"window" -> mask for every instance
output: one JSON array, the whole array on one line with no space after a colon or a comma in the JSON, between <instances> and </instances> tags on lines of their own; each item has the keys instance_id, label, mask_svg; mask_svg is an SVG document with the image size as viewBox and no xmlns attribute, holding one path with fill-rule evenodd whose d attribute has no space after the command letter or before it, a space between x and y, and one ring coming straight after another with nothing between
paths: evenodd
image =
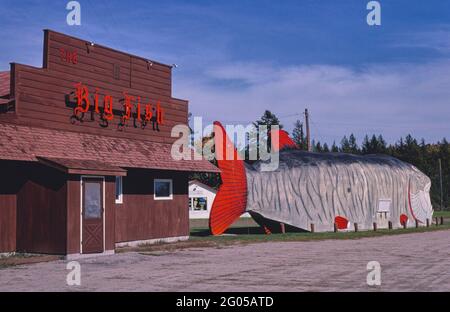
<instances>
[{"instance_id":1,"label":"window","mask_svg":"<svg viewBox=\"0 0 450 312\"><path fill-rule=\"evenodd\" d=\"M197 197L193 198L193 210L196 211L206 211L207 209L207 198L205 197Z\"/></svg>"},{"instance_id":2,"label":"window","mask_svg":"<svg viewBox=\"0 0 450 312\"><path fill-rule=\"evenodd\" d=\"M171 179L155 179L154 182L154 199L157 200L170 200L173 198L172 181Z\"/></svg>"},{"instance_id":3,"label":"window","mask_svg":"<svg viewBox=\"0 0 450 312\"><path fill-rule=\"evenodd\" d=\"M115 198L115 203L118 204L122 204L123 202L123 180L121 176L117 176L119 177L116 177L116 181L115 185L116 189Z\"/></svg>"}]
</instances>

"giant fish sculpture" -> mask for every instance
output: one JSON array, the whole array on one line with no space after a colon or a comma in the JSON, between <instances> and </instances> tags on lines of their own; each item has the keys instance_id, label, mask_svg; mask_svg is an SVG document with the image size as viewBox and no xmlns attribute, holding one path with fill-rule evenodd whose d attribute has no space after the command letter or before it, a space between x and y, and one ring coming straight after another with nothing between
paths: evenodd
<instances>
[{"instance_id":1,"label":"giant fish sculpture","mask_svg":"<svg viewBox=\"0 0 450 312\"><path fill-rule=\"evenodd\" d=\"M279 131L280 152L278 169L274 171L261 171L262 160L249 165L239 158L235 149L235 160L221 160L225 149L232 144L227 136L223 127L219 122L214 122L215 149L222 180L212 207L209 222L212 234L217 235L221 234L237 219L244 213L248 212L259 225L268 233L290 230L299 230L323 232L338 229L352 229L356 226L360 229L370 229L376 224L377 228L411 226L417 222L422 225L432 218L433 211L429 193L431 182L428 177L412 165L386 155L370 155L364 156L339 153L312 153L293 148L295 144L283 130ZM215 138L224 138L219 141Z\"/></svg>"}]
</instances>

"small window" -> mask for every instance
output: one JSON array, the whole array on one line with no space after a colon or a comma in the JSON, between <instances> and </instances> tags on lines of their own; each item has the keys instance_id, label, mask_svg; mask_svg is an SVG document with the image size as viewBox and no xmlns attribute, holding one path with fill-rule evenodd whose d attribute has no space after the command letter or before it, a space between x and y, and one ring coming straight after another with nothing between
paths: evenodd
<instances>
[{"instance_id":1,"label":"small window","mask_svg":"<svg viewBox=\"0 0 450 312\"><path fill-rule=\"evenodd\" d=\"M207 209L207 198L205 197L197 197L193 198L193 210L196 211L206 211Z\"/></svg>"},{"instance_id":2,"label":"small window","mask_svg":"<svg viewBox=\"0 0 450 312\"><path fill-rule=\"evenodd\" d=\"M117 176L119 177L116 177L116 181L115 186L116 187L115 202L117 204L122 204L123 202L123 180L121 176Z\"/></svg>"},{"instance_id":3,"label":"small window","mask_svg":"<svg viewBox=\"0 0 450 312\"><path fill-rule=\"evenodd\" d=\"M173 198L172 187L172 180L170 179L155 179L154 182L154 199L157 200L170 200Z\"/></svg>"}]
</instances>

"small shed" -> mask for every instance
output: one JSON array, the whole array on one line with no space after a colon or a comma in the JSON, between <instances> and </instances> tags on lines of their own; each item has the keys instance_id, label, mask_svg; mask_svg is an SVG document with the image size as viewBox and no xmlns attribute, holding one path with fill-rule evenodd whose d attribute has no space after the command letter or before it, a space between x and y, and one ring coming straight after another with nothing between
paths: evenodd
<instances>
[{"instance_id":1,"label":"small shed","mask_svg":"<svg viewBox=\"0 0 450 312\"><path fill-rule=\"evenodd\" d=\"M208 219L211 209L213 203L216 195L216 190L212 187L205 184L197 180L190 180L189 183L189 219Z\"/></svg>"}]
</instances>

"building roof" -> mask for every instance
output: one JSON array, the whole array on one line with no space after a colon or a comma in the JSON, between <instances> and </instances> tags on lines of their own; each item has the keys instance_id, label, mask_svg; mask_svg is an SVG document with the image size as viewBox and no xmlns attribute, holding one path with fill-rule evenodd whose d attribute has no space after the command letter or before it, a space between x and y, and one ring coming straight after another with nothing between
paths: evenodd
<instances>
[{"instance_id":1,"label":"building roof","mask_svg":"<svg viewBox=\"0 0 450 312\"><path fill-rule=\"evenodd\" d=\"M3 71L5 72L0 72L0 104L8 103L9 102L10 88L10 72L8 71Z\"/></svg>"},{"instance_id":2,"label":"building roof","mask_svg":"<svg viewBox=\"0 0 450 312\"><path fill-rule=\"evenodd\" d=\"M210 186L202 182L197 179L194 179L189 181L189 185L194 184L195 184L201 187L214 193L217 193L217 190Z\"/></svg>"},{"instance_id":3,"label":"building roof","mask_svg":"<svg viewBox=\"0 0 450 312\"><path fill-rule=\"evenodd\" d=\"M64 167L69 166L69 161L79 160L86 165L88 161L93 161L92 165L104 164L105 167L112 166L126 168L137 168L205 172L220 172L219 169L206 160L174 160L171 156L171 145L167 144L90 134L75 132L48 129L5 123L0 123L0 160L37 161L41 158L55 161Z\"/></svg>"}]
</instances>

